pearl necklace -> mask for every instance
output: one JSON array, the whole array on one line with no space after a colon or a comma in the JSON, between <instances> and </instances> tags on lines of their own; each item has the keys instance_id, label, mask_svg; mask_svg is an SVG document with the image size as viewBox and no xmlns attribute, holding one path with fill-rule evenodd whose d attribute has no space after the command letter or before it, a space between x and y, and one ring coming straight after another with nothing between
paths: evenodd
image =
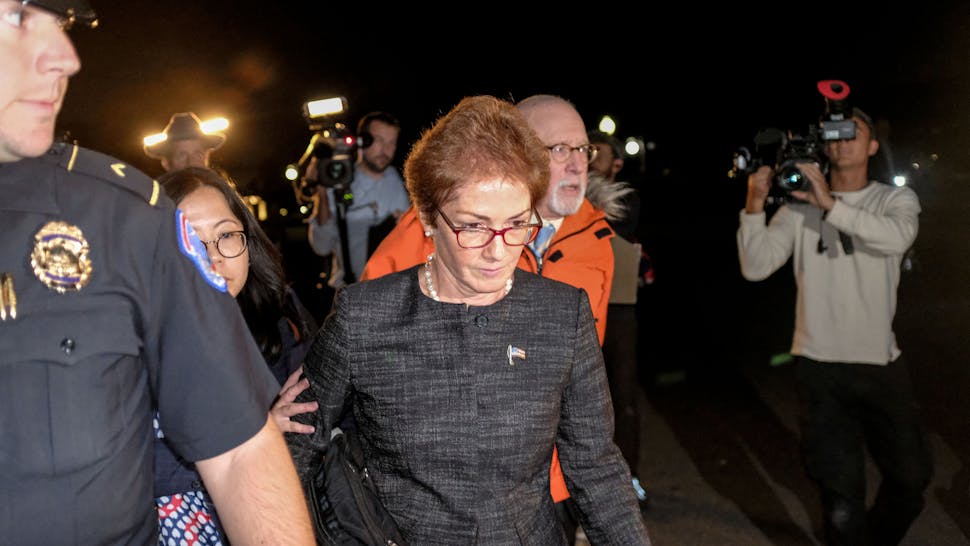
<instances>
[{"instance_id":1,"label":"pearl necklace","mask_svg":"<svg viewBox=\"0 0 970 546\"><path fill-rule=\"evenodd\" d=\"M428 255L424 270L424 276L426 287L431 298L435 301L439 302L441 301L433 284L430 267L431 262L434 258L434 253ZM506 280L504 294L507 295L511 289L513 284L513 280L511 277Z\"/></svg>"}]
</instances>

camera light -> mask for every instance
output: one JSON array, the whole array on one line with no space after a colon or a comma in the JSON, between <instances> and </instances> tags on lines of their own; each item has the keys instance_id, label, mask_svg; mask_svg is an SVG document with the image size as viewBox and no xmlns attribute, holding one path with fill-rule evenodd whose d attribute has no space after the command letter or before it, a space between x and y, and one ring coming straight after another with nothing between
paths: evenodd
<instances>
[{"instance_id":1,"label":"camera light","mask_svg":"<svg viewBox=\"0 0 970 546\"><path fill-rule=\"evenodd\" d=\"M905 186L907 183L907 177L904 175L895 175L893 181L895 186L900 187Z\"/></svg>"},{"instance_id":2,"label":"camera light","mask_svg":"<svg viewBox=\"0 0 970 546\"><path fill-rule=\"evenodd\" d=\"M311 120L335 114L341 113L346 109L347 105L346 97L333 97L332 98L320 99L306 102L304 106L304 113L307 118Z\"/></svg>"},{"instance_id":3,"label":"camera light","mask_svg":"<svg viewBox=\"0 0 970 546\"><path fill-rule=\"evenodd\" d=\"M642 149L640 141L633 137L629 137L624 144L624 150L627 155L632 157L638 155Z\"/></svg>"},{"instance_id":4,"label":"camera light","mask_svg":"<svg viewBox=\"0 0 970 546\"><path fill-rule=\"evenodd\" d=\"M226 118L222 117L206 120L200 123L200 127L204 133L209 134L223 131L228 128L229 122Z\"/></svg>"},{"instance_id":5,"label":"camera light","mask_svg":"<svg viewBox=\"0 0 970 546\"><path fill-rule=\"evenodd\" d=\"M613 135L617 129L617 125L615 121L612 117L608 115L604 115L601 119L598 125L599 131L606 134Z\"/></svg>"},{"instance_id":6,"label":"camera light","mask_svg":"<svg viewBox=\"0 0 970 546\"><path fill-rule=\"evenodd\" d=\"M229 120L223 117L218 118L214 118L200 122L200 128L204 134L210 134L223 131L229 127ZM153 134L143 138L143 145L149 147L167 140L167 134L164 132Z\"/></svg>"},{"instance_id":7,"label":"camera light","mask_svg":"<svg viewBox=\"0 0 970 546\"><path fill-rule=\"evenodd\" d=\"M299 170L296 164L290 164L286 166L284 173L285 178L291 182L297 180L299 174Z\"/></svg>"},{"instance_id":8,"label":"camera light","mask_svg":"<svg viewBox=\"0 0 970 546\"><path fill-rule=\"evenodd\" d=\"M159 133L150 135L143 138L143 142L144 146L149 147L164 141L167 139L167 135L164 133Z\"/></svg>"}]
</instances>

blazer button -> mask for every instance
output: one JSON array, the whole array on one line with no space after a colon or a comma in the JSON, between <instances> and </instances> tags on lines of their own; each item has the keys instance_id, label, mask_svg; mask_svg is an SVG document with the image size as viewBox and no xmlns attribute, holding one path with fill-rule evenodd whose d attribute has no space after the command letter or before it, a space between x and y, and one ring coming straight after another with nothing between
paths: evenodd
<instances>
[{"instance_id":1,"label":"blazer button","mask_svg":"<svg viewBox=\"0 0 970 546\"><path fill-rule=\"evenodd\" d=\"M193 480L191 483L191 487L195 490L200 490L202 489L202 485L201 481L197 480Z\"/></svg>"},{"instance_id":2,"label":"blazer button","mask_svg":"<svg viewBox=\"0 0 970 546\"><path fill-rule=\"evenodd\" d=\"M75 341L70 338L65 338L60 342L60 347L64 353L70 355L73 351L75 347Z\"/></svg>"},{"instance_id":3,"label":"blazer button","mask_svg":"<svg viewBox=\"0 0 970 546\"><path fill-rule=\"evenodd\" d=\"M488 325L488 320L487 316L483 315L480 315L475 317L474 321L476 326L483 328Z\"/></svg>"}]
</instances>

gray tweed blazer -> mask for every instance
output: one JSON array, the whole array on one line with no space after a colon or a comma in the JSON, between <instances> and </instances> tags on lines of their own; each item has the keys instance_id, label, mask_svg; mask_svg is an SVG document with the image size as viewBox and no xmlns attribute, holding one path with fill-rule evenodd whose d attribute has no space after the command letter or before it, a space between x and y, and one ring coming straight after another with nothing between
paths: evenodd
<instances>
[{"instance_id":1,"label":"gray tweed blazer","mask_svg":"<svg viewBox=\"0 0 970 546\"><path fill-rule=\"evenodd\" d=\"M633 494L629 470L613 440L613 417L602 357L587 296L583 290L517 269L511 293L492 306L474 307L433 301L419 290L420 266L366 282L349 285L337 293L332 311L314 340L303 367L312 387L298 401L318 400L319 410L298 420L317 426L314 435L285 434L302 479L307 479L346 403L350 404L368 465L385 503L411 544L557 545L566 543L550 497L549 474L553 444L557 444L568 487L581 512L582 525L592 544L641 545L650 542Z\"/></svg>"}]
</instances>

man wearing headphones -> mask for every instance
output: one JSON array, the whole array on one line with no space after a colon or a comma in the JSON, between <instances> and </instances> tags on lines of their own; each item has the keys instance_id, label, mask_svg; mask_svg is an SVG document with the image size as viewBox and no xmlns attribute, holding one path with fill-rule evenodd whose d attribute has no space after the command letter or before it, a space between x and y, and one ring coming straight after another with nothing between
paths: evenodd
<instances>
[{"instance_id":1,"label":"man wearing headphones","mask_svg":"<svg viewBox=\"0 0 970 546\"><path fill-rule=\"evenodd\" d=\"M308 165L306 177L319 183L314 198L314 210L309 220L308 239L314 251L321 256L332 255L328 285L335 289L358 280L370 253L395 224L397 218L409 205L409 198L398 170L392 164L395 156L401 123L393 116L385 112L376 111L367 114L360 119L357 126L358 144L358 156L349 190L337 195L317 171L317 161L314 157ZM345 205L346 235L350 262L349 267L345 267L336 215L337 200L343 200Z\"/></svg>"}]
</instances>

